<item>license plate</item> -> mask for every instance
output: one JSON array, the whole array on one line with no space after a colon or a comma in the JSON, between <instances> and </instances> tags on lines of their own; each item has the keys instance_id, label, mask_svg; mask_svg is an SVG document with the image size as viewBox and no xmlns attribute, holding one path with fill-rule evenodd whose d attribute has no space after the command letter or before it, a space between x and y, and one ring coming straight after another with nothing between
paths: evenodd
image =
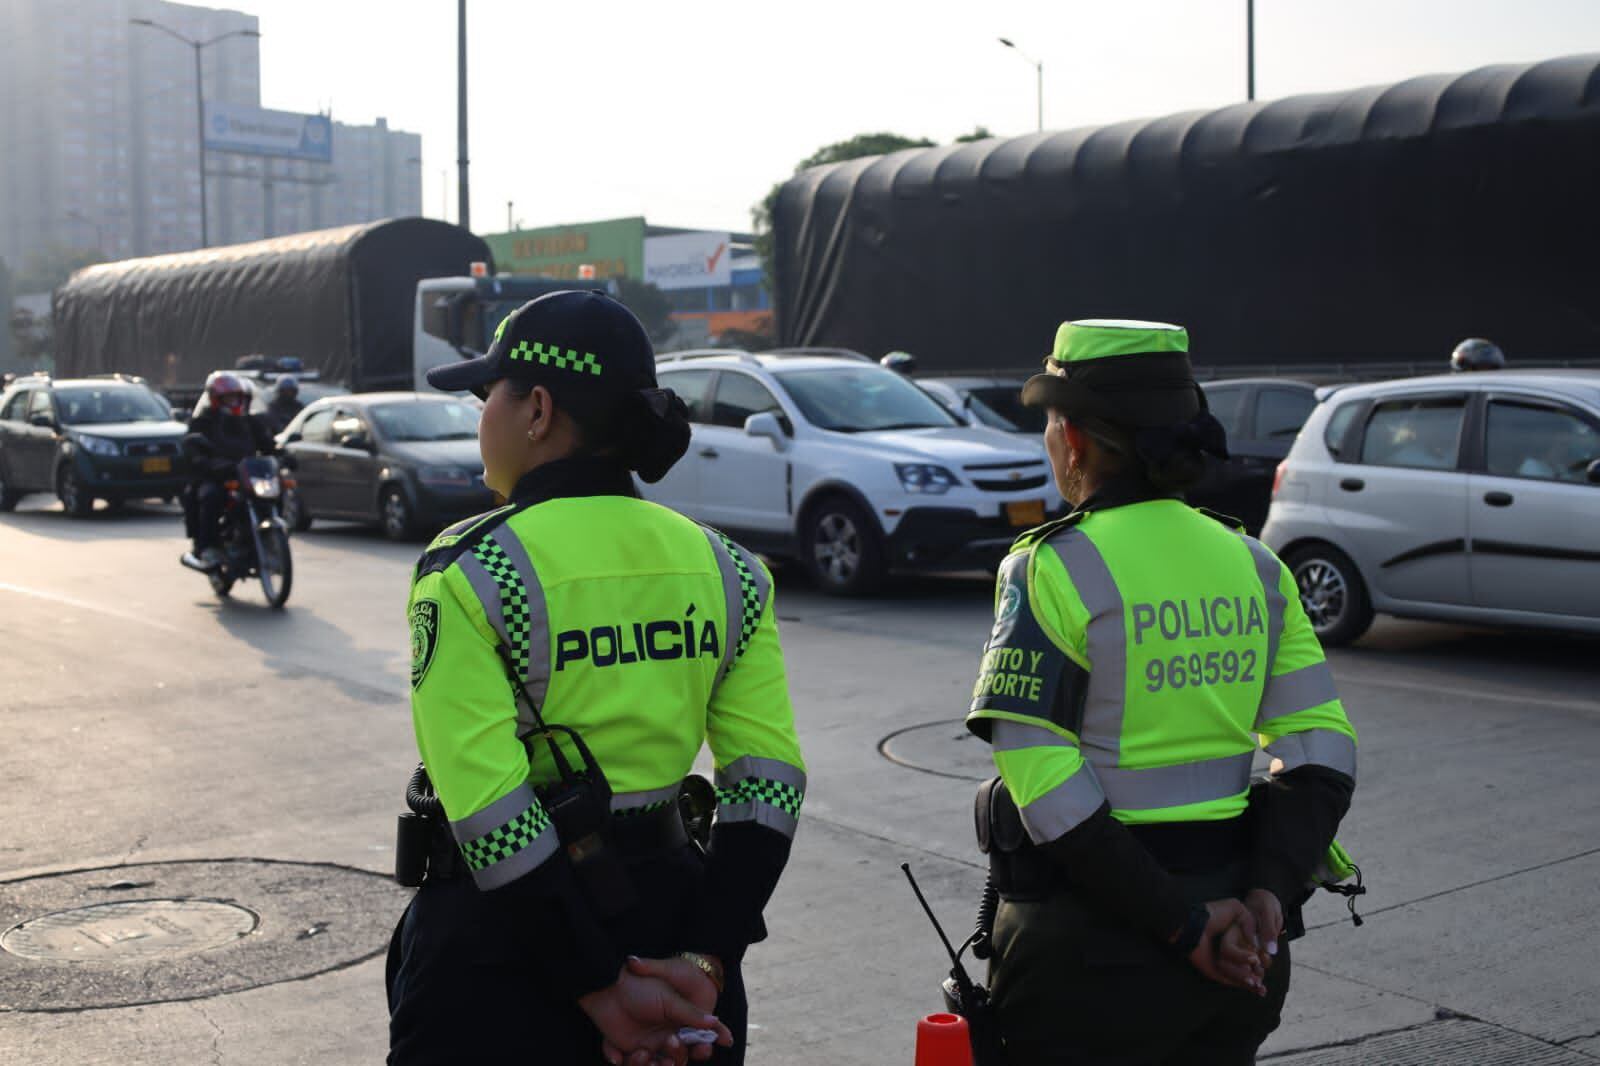
<instances>
[{"instance_id":1,"label":"license plate","mask_svg":"<svg viewBox=\"0 0 1600 1066\"><path fill-rule=\"evenodd\" d=\"M1013 527L1028 527L1040 525L1045 521L1045 504L1043 500L1028 500L1004 503L1005 516Z\"/></svg>"},{"instance_id":2,"label":"license plate","mask_svg":"<svg viewBox=\"0 0 1600 1066\"><path fill-rule=\"evenodd\" d=\"M142 459L142 472L146 474L163 474L171 472L172 466L170 457L154 457Z\"/></svg>"}]
</instances>

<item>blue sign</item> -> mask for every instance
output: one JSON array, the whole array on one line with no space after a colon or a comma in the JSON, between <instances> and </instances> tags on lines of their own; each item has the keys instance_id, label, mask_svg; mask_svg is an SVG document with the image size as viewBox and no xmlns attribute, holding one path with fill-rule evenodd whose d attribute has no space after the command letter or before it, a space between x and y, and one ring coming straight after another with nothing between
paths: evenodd
<instances>
[{"instance_id":1,"label":"blue sign","mask_svg":"<svg viewBox=\"0 0 1600 1066\"><path fill-rule=\"evenodd\" d=\"M302 114L212 103L206 107L205 146L208 150L297 159L326 163L332 162L332 122L327 116Z\"/></svg>"}]
</instances>

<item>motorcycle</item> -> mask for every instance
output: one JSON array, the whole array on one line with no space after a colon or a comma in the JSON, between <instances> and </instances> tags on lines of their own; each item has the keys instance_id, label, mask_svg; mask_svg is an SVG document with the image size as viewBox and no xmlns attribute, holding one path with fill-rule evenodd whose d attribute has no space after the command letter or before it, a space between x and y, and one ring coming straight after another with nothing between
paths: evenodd
<instances>
[{"instance_id":1,"label":"motorcycle","mask_svg":"<svg viewBox=\"0 0 1600 1066\"><path fill-rule=\"evenodd\" d=\"M222 483L227 495L221 520L220 543L222 558L218 565L210 566L188 554L182 558L183 565L206 574L217 597L226 599L237 580L258 577L265 598L273 608L281 608L287 602L292 582L292 563L288 529L280 512L284 491L293 489L293 481L284 477L276 458L254 457L239 461L232 478Z\"/></svg>"}]
</instances>

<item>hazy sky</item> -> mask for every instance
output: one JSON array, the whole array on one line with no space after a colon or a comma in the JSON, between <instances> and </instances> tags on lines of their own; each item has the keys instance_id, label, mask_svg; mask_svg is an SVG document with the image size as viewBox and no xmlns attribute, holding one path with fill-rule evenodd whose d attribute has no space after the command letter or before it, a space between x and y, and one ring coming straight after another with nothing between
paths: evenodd
<instances>
[{"instance_id":1,"label":"hazy sky","mask_svg":"<svg viewBox=\"0 0 1600 1066\"><path fill-rule=\"evenodd\" d=\"M816 147L861 132L887 130L944 142L981 124L1002 135L1030 132L1035 125L1035 70L995 38L1005 35L1043 65L1046 128L1064 128L1227 105L1245 96L1245 0L982 0L978 3L811 0L807 2L469 0L472 222L478 233L504 230L510 199L518 221L528 226L642 214L657 224L748 229L750 205ZM448 0L241 0L231 5L261 16L263 105L288 110L332 109L336 119L365 124L378 116L424 137L424 213L455 219L456 3ZM1600 0L1256 0L1257 96L1264 99L1394 81L1415 75L1600 50Z\"/></svg>"}]
</instances>

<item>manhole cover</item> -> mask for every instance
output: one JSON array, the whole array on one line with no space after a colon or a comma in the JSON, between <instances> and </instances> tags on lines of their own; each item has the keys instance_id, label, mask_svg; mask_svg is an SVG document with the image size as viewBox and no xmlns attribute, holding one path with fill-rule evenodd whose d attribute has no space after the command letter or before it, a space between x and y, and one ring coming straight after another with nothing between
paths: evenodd
<instances>
[{"instance_id":1,"label":"manhole cover","mask_svg":"<svg viewBox=\"0 0 1600 1066\"><path fill-rule=\"evenodd\" d=\"M892 733L880 742L879 751L889 760L905 767L936 775L979 782L995 775L990 746L969 732L961 718L909 727Z\"/></svg>"},{"instance_id":2,"label":"manhole cover","mask_svg":"<svg viewBox=\"0 0 1600 1066\"><path fill-rule=\"evenodd\" d=\"M381 953L411 894L380 874L336 865L247 859L138 864L85 870L0 882L0 1011L71 1011L204 998L307 977L363 962Z\"/></svg>"},{"instance_id":3,"label":"manhole cover","mask_svg":"<svg viewBox=\"0 0 1600 1066\"><path fill-rule=\"evenodd\" d=\"M0 947L15 955L36 960L97 962L126 959L150 959L179 956L228 944L254 931L258 917L245 907L205 900L153 899L102 904L53 913L17 925L0 935Z\"/></svg>"}]
</instances>

